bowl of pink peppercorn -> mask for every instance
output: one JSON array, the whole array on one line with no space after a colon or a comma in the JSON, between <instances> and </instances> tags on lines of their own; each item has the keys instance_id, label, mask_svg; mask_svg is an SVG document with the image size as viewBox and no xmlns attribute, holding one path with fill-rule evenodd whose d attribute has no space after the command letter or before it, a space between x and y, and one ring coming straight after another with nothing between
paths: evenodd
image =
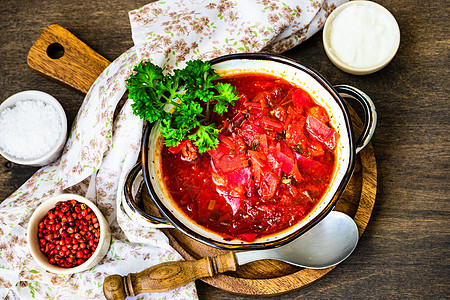
<instances>
[{"instance_id":1,"label":"bowl of pink peppercorn","mask_svg":"<svg viewBox=\"0 0 450 300\"><path fill-rule=\"evenodd\" d=\"M80 272L91 268L98 264L108 251L111 240L111 235L108 222L97 207L89 200L81 196L72 194L64 194L54 197L40 204L34 212L30 220L28 227L28 245L32 256L39 265L50 272L60 274L71 274Z\"/></svg>"}]
</instances>

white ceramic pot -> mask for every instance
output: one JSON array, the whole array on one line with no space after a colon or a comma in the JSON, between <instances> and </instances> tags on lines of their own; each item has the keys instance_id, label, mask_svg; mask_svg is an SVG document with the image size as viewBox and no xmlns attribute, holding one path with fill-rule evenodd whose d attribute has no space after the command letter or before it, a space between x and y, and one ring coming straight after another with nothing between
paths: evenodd
<instances>
[{"instance_id":1,"label":"white ceramic pot","mask_svg":"<svg viewBox=\"0 0 450 300\"><path fill-rule=\"evenodd\" d=\"M226 240L220 236L198 225L177 208L162 180L161 161L161 152L163 139L160 133L159 123L148 125L145 131L142 146L142 162L130 172L125 189L126 202L134 213L141 214L137 210L130 192L135 177L139 175L141 167L145 184L153 200L163 216L158 218L146 214L145 218L152 224L165 225L172 225L192 238L212 246L225 249L250 249L274 247L287 243L305 232L316 224L332 210L346 186L353 172L356 154L367 145L375 130L377 116L374 105L368 96L356 88L343 85L333 87L318 73L291 60L280 56L261 54L236 54L218 58L211 61L214 69L222 76L233 74L250 73L255 72L274 75L283 78L308 92L316 102L326 109L331 119L330 123L339 134L340 138L336 150L336 167L329 187L320 201L312 211L297 224L285 230L269 236L257 239L250 243L239 240ZM349 113L341 96L351 96L360 102L364 108L366 124L361 135L356 142L352 141L353 131Z\"/></svg>"}]
</instances>

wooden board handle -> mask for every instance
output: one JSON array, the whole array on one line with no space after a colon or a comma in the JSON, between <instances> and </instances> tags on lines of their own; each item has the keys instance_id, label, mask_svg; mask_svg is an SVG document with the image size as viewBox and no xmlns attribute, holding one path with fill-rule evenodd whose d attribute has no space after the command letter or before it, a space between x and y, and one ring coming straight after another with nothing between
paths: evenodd
<instances>
[{"instance_id":1,"label":"wooden board handle","mask_svg":"<svg viewBox=\"0 0 450 300\"><path fill-rule=\"evenodd\" d=\"M104 69L111 63L80 40L66 29L56 24L52 24L45 29L29 51L27 58L28 65L34 70L40 74L53 80L61 83L80 92L85 94Z\"/></svg>"},{"instance_id":2,"label":"wooden board handle","mask_svg":"<svg viewBox=\"0 0 450 300\"><path fill-rule=\"evenodd\" d=\"M103 286L104 295L108 300L117 299L124 299L128 296L135 296L141 293L162 292L172 290L179 287L201 278L213 276L217 274L229 271L236 271L237 265L236 259L233 251L228 253L214 257L206 257L199 260L166 262L149 268L137 273L131 273L123 277L120 275L112 275L105 278Z\"/></svg>"}]
</instances>

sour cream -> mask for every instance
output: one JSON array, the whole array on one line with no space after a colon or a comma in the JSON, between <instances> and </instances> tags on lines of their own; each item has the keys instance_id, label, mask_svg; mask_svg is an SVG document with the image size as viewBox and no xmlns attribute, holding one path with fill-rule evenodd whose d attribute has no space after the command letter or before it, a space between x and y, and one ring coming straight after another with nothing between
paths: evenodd
<instances>
[{"instance_id":1,"label":"sour cream","mask_svg":"<svg viewBox=\"0 0 450 300\"><path fill-rule=\"evenodd\" d=\"M381 65L390 61L397 50L399 43L399 32L398 25L393 16L383 7L373 2L367 1L352 1L338 8L330 17L330 23L326 25L324 32L324 39L327 39L327 50L341 62L350 67L358 69L370 69Z\"/></svg>"}]
</instances>

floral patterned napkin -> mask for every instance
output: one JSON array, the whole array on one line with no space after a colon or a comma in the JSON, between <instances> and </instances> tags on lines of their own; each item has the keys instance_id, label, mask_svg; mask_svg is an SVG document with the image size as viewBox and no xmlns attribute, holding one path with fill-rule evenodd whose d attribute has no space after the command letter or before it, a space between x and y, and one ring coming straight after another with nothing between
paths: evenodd
<instances>
[{"instance_id":1,"label":"floral patterned napkin","mask_svg":"<svg viewBox=\"0 0 450 300\"><path fill-rule=\"evenodd\" d=\"M263 52L279 53L294 47L318 31L331 11L346 0L179 0L152 3L129 13L135 46L119 57L100 75L87 94L75 120L61 158L53 163L42 168L0 205L0 299L103 299L102 285L105 277L112 274L126 275L165 261L180 260L181 256L169 246L166 236L160 230L146 228L133 222L124 211L121 202L121 194L126 174L137 161L140 146L143 122L133 114L128 99L115 119L114 112L125 91L125 82L135 64L142 60L151 60L168 71L183 66L184 61L199 58L205 60L226 54L242 52ZM112 235L112 244L105 258L92 269L72 275L58 275L46 272L34 262L27 248L26 231L31 214L40 203L60 193L74 193L82 195L96 203L110 223ZM197 299L195 284L191 284L169 292L138 295L138 299Z\"/></svg>"}]
</instances>

